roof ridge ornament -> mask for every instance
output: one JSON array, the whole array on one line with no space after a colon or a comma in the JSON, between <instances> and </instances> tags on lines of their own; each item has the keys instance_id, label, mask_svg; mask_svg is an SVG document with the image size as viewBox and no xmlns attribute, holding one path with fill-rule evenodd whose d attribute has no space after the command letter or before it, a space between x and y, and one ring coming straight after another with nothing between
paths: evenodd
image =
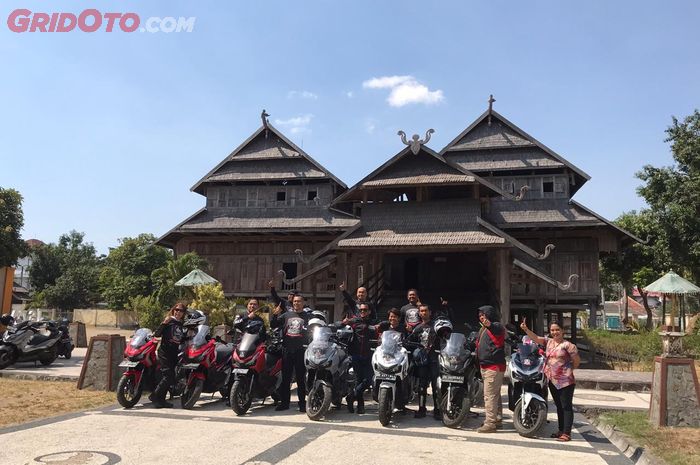
<instances>
[{"instance_id":1,"label":"roof ridge ornament","mask_svg":"<svg viewBox=\"0 0 700 465\"><path fill-rule=\"evenodd\" d=\"M496 100L491 93L488 101L489 105L488 110L488 126L491 126L491 117L493 109L493 104Z\"/></svg>"},{"instance_id":2,"label":"roof ridge ornament","mask_svg":"<svg viewBox=\"0 0 700 465\"><path fill-rule=\"evenodd\" d=\"M397 133L401 138L402 143L410 147L413 154L416 155L419 153L421 146L428 143L431 137L431 136L435 131L433 128L427 130L424 139L420 140L418 134L413 134L411 141L407 141L406 135L404 131L400 130Z\"/></svg>"},{"instance_id":3,"label":"roof ridge ornament","mask_svg":"<svg viewBox=\"0 0 700 465\"><path fill-rule=\"evenodd\" d=\"M265 130L265 138L269 137L268 136L269 128L269 122L268 118L270 115L265 111L267 110L263 109L261 115L262 123Z\"/></svg>"}]
</instances>

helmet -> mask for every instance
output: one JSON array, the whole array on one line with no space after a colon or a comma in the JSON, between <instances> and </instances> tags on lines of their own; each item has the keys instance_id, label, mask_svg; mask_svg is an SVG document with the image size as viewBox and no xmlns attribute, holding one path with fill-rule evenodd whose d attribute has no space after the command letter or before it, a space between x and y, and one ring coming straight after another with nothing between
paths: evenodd
<instances>
[{"instance_id":1,"label":"helmet","mask_svg":"<svg viewBox=\"0 0 700 465\"><path fill-rule=\"evenodd\" d=\"M311 311L307 306L307 311L310 311L310 319L319 319L326 323L327 321L326 313L322 311L318 310L315 310Z\"/></svg>"},{"instance_id":2,"label":"helmet","mask_svg":"<svg viewBox=\"0 0 700 465\"><path fill-rule=\"evenodd\" d=\"M208 319L206 315L202 311L198 310L190 310L187 314L183 323L184 326L195 326L204 325L208 324Z\"/></svg>"},{"instance_id":3,"label":"helmet","mask_svg":"<svg viewBox=\"0 0 700 465\"><path fill-rule=\"evenodd\" d=\"M315 317L313 318L312 318L308 321L307 326L309 334L313 334L313 329L316 327L323 326L327 326L325 319Z\"/></svg>"},{"instance_id":4,"label":"helmet","mask_svg":"<svg viewBox=\"0 0 700 465\"><path fill-rule=\"evenodd\" d=\"M449 320L441 318L436 321L434 325L434 329L436 333L439 337L444 337L449 334L453 331L453 325Z\"/></svg>"},{"instance_id":5,"label":"helmet","mask_svg":"<svg viewBox=\"0 0 700 465\"><path fill-rule=\"evenodd\" d=\"M344 326L336 330L336 336L339 340L348 341L353 337L354 333L352 329L348 326Z\"/></svg>"}]
</instances>

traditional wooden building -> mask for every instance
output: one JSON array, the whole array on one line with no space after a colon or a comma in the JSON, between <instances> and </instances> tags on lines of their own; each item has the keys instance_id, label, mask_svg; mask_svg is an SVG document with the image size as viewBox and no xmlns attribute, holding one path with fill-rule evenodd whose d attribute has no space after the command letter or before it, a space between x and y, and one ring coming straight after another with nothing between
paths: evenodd
<instances>
[{"instance_id":1,"label":"traditional wooden building","mask_svg":"<svg viewBox=\"0 0 700 465\"><path fill-rule=\"evenodd\" d=\"M591 177L490 108L438 153L430 149L415 135L402 150L350 189L271 126L263 126L191 189L207 197L207 206L166 234L159 242L181 253L194 250L211 262L213 274L223 282L227 294L265 296L267 280L282 270L284 286L295 286L310 297L312 305L339 312L343 305L336 286L344 280L349 288L365 285L382 312L404 303L406 288L417 288L423 301L438 306L442 298L449 301L460 321L475 323L477 306L489 303L499 305L505 321L516 321L526 315L539 331L553 318L574 324L579 310L592 310L592 325L599 305L599 256L614 252L636 238L575 201L571 197Z\"/></svg>"}]
</instances>

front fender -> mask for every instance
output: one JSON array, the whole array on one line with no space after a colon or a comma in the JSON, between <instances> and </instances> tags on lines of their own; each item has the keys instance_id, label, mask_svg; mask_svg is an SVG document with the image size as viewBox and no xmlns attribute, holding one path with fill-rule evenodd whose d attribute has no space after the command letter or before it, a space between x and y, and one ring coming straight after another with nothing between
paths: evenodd
<instances>
[{"instance_id":1,"label":"front fender","mask_svg":"<svg viewBox=\"0 0 700 465\"><path fill-rule=\"evenodd\" d=\"M523 411L526 410L529 405L530 402L534 399L541 402L546 406L547 404L545 400L540 396L536 394L530 392L526 392L522 395L522 399L521 401L523 404Z\"/></svg>"}]
</instances>

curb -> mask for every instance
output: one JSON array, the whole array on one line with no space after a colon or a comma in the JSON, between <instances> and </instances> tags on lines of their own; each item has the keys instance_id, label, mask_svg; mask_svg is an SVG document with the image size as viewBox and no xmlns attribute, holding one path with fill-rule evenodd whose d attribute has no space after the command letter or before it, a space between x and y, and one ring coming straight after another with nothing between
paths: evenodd
<instances>
[{"instance_id":1,"label":"curb","mask_svg":"<svg viewBox=\"0 0 700 465\"><path fill-rule=\"evenodd\" d=\"M590 417L586 414L589 412L596 412L611 411L608 409L587 409L583 408L577 410L587 416L591 424L596 428L624 455L637 465L668 465L664 461L651 454L649 451L635 443L630 437L621 432L611 425L601 422L597 416Z\"/></svg>"},{"instance_id":2,"label":"curb","mask_svg":"<svg viewBox=\"0 0 700 465\"><path fill-rule=\"evenodd\" d=\"M0 372L0 378L7 378L23 380L48 381L76 382L77 382L79 378L78 376L64 375L56 375L38 374L22 373Z\"/></svg>"}]
</instances>

